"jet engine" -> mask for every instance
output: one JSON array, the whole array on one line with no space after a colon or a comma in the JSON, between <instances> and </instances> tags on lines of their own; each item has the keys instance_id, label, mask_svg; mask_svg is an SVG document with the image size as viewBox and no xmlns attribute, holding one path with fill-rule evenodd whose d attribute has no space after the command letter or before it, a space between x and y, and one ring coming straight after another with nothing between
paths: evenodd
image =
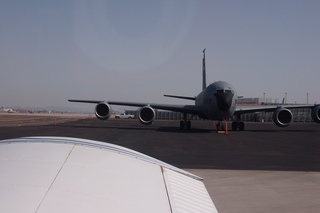
<instances>
[{"instance_id":1,"label":"jet engine","mask_svg":"<svg viewBox=\"0 0 320 213\"><path fill-rule=\"evenodd\" d=\"M318 123L320 123L320 105L318 105L314 107L311 112L311 116L313 120L314 121Z\"/></svg>"},{"instance_id":2,"label":"jet engine","mask_svg":"<svg viewBox=\"0 0 320 213\"><path fill-rule=\"evenodd\" d=\"M102 120L106 120L111 117L112 110L109 104L107 103L100 103L96 105L95 110L95 114L98 119Z\"/></svg>"},{"instance_id":3,"label":"jet engine","mask_svg":"<svg viewBox=\"0 0 320 213\"><path fill-rule=\"evenodd\" d=\"M145 125L149 125L152 124L155 118L155 114L156 116L154 109L149 106L144 106L146 107L142 107L139 112L138 118L141 123Z\"/></svg>"},{"instance_id":4,"label":"jet engine","mask_svg":"<svg viewBox=\"0 0 320 213\"><path fill-rule=\"evenodd\" d=\"M283 108L278 108L273 114L273 121L277 126L281 127L285 127L289 126L291 121L292 121L293 116L291 111L287 109Z\"/></svg>"}]
</instances>

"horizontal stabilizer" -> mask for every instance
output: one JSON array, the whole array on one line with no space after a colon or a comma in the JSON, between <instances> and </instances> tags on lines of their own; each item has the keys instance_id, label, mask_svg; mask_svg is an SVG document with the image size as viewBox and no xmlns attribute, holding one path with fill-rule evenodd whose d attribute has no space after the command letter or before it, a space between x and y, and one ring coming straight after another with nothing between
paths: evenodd
<instances>
[{"instance_id":1,"label":"horizontal stabilizer","mask_svg":"<svg viewBox=\"0 0 320 213\"><path fill-rule=\"evenodd\" d=\"M163 95L166 97L178 98L183 99L192 100L196 100L196 97L189 97L181 96L167 95Z\"/></svg>"},{"instance_id":2,"label":"horizontal stabilizer","mask_svg":"<svg viewBox=\"0 0 320 213\"><path fill-rule=\"evenodd\" d=\"M92 103L97 104L105 101L93 100L74 100L70 99L67 101L71 102L86 103Z\"/></svg>"}]
</instances>

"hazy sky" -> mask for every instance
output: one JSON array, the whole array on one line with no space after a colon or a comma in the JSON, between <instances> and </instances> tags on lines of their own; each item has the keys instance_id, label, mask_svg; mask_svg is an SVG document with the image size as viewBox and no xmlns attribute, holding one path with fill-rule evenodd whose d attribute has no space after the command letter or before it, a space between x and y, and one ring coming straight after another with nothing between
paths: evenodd
<instances>
[{"instance_id":1,"label":"hazy sky","mask_svg":"<svg viewBox=\"0 0 320 213\"><path fill-rule=\"evenodd\" d=\"M262 97L282 99L287 92L288 102L305 103L309 92L309 103L320 103L320 1L294 0L208 1L168 0L88 1L84 0L66 1L23 1L1 0L0 8L0 108L14 105L30 107L63 106L78 108L84 104L69 103L67 99L82 99L189 104L194 102L184 100L165 98L162 94L171 94L187 96L195 96L200 92L202 85L201 68L203 48L206 48L207 74L208 84L221 79L230 83L236 88L238 94L247 97Z\"/></svg>"}]
</instances>

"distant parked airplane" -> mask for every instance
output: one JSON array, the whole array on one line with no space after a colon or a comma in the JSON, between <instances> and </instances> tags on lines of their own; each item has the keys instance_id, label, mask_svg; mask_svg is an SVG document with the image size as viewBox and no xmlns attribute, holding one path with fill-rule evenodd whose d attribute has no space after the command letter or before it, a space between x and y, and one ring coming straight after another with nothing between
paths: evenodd
<instances>
[{"instance_id":1,"label":"distant parked airplane","mask_svg":"<svg viewBox=\"0 0 320 213\"><path fill-rule=\"evenodd\" d=\"M201 118L211 120L215 120L219 121L217 126L218 130L224 126L219 123L230 118L235 118L232 124L232 131L239 130L243 131L245 127L244 122L240 120L240 115L245 113L260 112L262 111L273 112L273 120L276 125L280 127L287 127L293 119L293 113L288 109L299 108L312 108L311 114L312 118L315 122L320 123L320 105L313 105L309 104L299 105L273 105L251 106L237 106L237 93L232 85L223 81L218 81L206 86L206 76L205 53L205 48L203 51L202 74L203 75L202 90L196 97L190 97L171 95L163 95L169 97L191 100L195 101L195 105L182 105L160 104L150 103L128 102L93 100L69 100L69 102L76 102L97 104L95 108L95 114L98 119L105 120L110 118L112 110L110 105L118 105L140 107L138 118L141 123L145 125L149 125L153 123L156 114L154 109L158 109L174 111L183 113L183 118L180 122L180 128L184 130L185 126L188 130L191 128L191 122L188 118L188 114L197 115Z\"/></svg>"}]
</instances>

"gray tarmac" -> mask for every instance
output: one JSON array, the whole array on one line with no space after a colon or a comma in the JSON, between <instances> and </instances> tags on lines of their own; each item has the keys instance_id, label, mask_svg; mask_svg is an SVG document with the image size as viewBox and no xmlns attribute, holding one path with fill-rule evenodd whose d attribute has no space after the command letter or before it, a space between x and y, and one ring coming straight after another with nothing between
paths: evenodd
<instances>
[{"instance_id":1,"label":"gray tarmac","mask_svg":"<svg viewBox=\"0 0 320 213\"><path fill-rule=\"evenodd\" d=\"M90 118L76 120L66 120L54 126L51 118L46 123L42 124L24 125L24 121L18 124L10 123L10 119L2 120L0 115L0 140L5 139L29 136L55 136L76 137L101 141L119 145L138 151L193 173L204 178L204 182L219 212L319 212L320 206L320 125L313 123L294 123L286 128L280 128L271 123L246 123L246 132L230 131L228 135L217 133L214 129L212 121L192 121L192 131L179 131L179 121L156 121L150 126L142 126L138 120L124 120L112 119L104 121Z\"/></svg>"}]
</instances>

